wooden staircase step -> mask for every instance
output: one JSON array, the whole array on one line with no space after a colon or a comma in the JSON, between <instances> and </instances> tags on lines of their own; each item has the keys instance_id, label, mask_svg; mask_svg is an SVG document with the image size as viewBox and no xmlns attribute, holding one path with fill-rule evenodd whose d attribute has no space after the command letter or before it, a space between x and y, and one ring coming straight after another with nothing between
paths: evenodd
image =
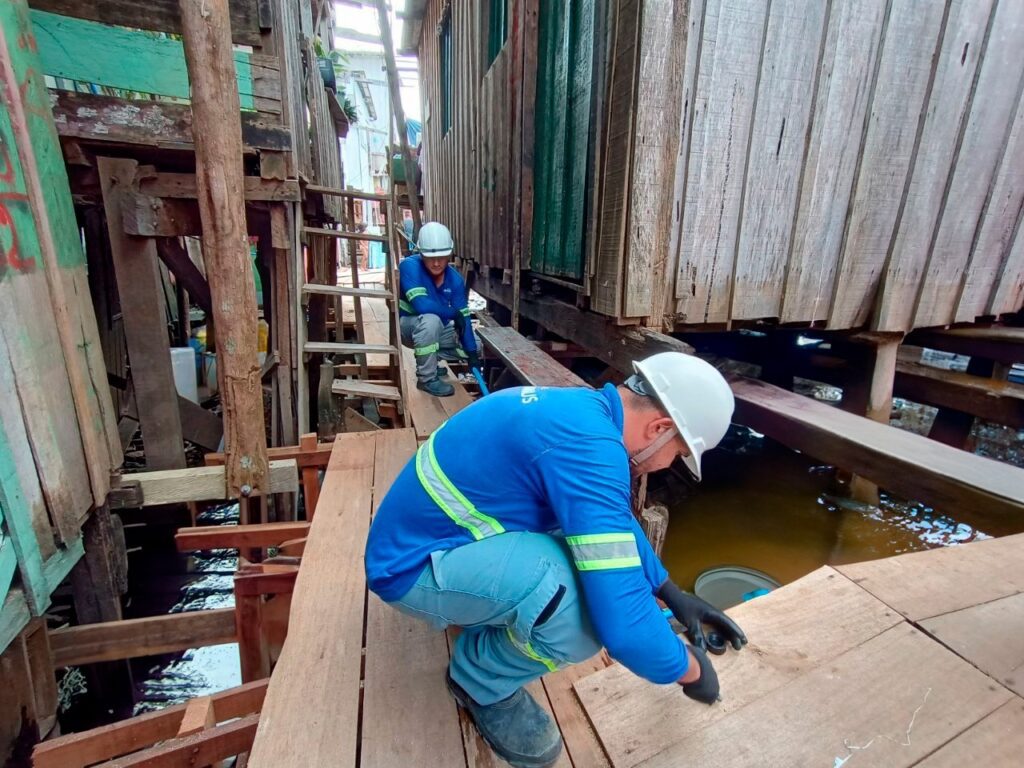
<instances>
[{"instance_id":1,"label":"wooden staircase step","mask_svg":"<svg viewBox=\"0 0 1024 768\"><path fill-rule=\"evenodd\" d=\"M305 352L316 353L351 354L382 354L395 355L399 352L395 347L388 344L370 344L351 342L306 342L303 348Z\"/></svg>"},{"instance_id":2,"label":"wooden staircase step","mask_svg":"<svg viewBox=\"0 0 1024 768\"><path fill-rule=\"evenodd\" d=\"M348 379L350 380L335 380L332 385L332 393L354 397L368 397L391 400L401 400L401 394L398 388L392 385L366 382L358 380Z\"/></svg>"},{"instance_id":3,"label":"wooden staircase step","mask_svg":"<svg viewBox=\"0 0 1024 768\"><path fill-rule=\"evenodd\" d=\"M341 286L311 283L308 283L303 286L303 292L315 294L373 298L392 299L391 291L381 288Z\"/></svg>"}]
</instances>

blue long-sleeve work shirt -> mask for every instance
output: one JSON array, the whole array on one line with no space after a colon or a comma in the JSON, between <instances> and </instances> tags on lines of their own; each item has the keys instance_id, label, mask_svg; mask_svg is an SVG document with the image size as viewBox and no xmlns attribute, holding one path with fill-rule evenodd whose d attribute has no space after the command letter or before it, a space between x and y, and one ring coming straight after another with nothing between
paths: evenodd
<instances>
[{"instance_id":1,"label":"blue long-sleeve work shirt","mask_svg":"<svg viewBox=\"0 0 1024 768\"><path fill-rule=\"evenodd\" d=\"M602 389L525 387L508 389L489 395L453 416L407 464L380 505L369 533L365 561L369 587L385 601L398 600L411 588L434 551L451 549L503 531L547 532L566 536L578 572L594 629L611 655L637 674L659 684L678 680L688 668L686 650L665 620L653 596L668 577L631 512L629 463L622 437L623 412L620 396L612 384Z\"/></svg>"},{"instance_id":2,"label":"blue long-sleeve work shirt","mask_svg":"<svg viewBox=\"0 0 1024 768\"><path fill-rule=\"evenodd\" d=\"M459 313L465 318L465 328L459 340L465 352L477 352L477 347L470 320L467 289L463 278L451 265L447 266L441 284L437 286L432 275L427 271L419 254L415 254L402 260L399 265L401 299L399 303L400 316L409 316L429 314L437 315L445 324L452 322Z\"/></svg>"}]
</instances>

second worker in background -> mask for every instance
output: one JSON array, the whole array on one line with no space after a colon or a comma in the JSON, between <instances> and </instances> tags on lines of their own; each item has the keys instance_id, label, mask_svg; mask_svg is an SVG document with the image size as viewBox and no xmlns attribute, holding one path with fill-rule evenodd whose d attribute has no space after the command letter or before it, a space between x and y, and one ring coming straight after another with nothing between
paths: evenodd
<instances>
[{"instance_id":1,"label":"second worker in background","mask_svg":"<svg viewBox=\"0 0 1024 768\"><path fill-rule=\"evenodd\" d=\"M401 297L399 303L402 344L415 350L417 387L435 396L446 397L454 394L454 387L442 378L448 371L438 364L438 357L448 360L466 360L472 368L480 368L477 345L470 320L466 285L460 274L449 263L454 244L450 231L442 223L428 222L421 228L416 246L418 252L402 260L399 266Z\"/></svg>"}]
</instances>

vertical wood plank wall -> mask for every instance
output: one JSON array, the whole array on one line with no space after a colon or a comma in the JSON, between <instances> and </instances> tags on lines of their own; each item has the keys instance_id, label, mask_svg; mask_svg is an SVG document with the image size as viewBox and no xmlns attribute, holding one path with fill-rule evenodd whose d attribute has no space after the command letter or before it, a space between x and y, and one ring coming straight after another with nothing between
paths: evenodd
<instances>
[{"instance_id":1,"label":"vertical wood plank wall","mask_svg":"<svg viewBox=\"0 0 1024 768\"><path fill-rule=\"evenodd\" d=\"M608 0L605 107L594 187L600 216L585 273L591 309L621 320L667 328L769 319L830 327L902 331L1019 311L1024 297L1024 103L1024 3L1001 0L840 0L810 4L793 0ZM515 79L536 55L536 40L510 41L484 73L488 3L451 3L455 73L452 129L441 137L437 30L445 3L436 0L428 6L421 45L429 215L452 221L461 252L484 266L509 268L514 244L528 267L532 228L518 216L532 204L520 167L525 112L532 133L532 105L518 104ZM524 0L510 0L510 19L520 19Z\"/></svg>"}]
</instances>

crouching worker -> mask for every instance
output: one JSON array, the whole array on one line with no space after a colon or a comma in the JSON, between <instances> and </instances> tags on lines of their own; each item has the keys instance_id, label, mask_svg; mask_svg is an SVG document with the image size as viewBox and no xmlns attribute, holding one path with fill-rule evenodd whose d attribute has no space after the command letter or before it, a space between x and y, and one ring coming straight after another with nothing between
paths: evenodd
<instances>
[{"instance_id":1,"label":"crouching worker","mask_svg":"<svg viewBox=\"0 0 1024 768\"><path fill-rule=\"evenodd\" d=\"M436 221L422 225L417 242L417 253L401 261L399 266L401 299L399 303L402 344L415 350L417 387L435 396L444 397L454 395L454 386L440 378L448 371L437 364L439 355L447 360L466 360L473 367L479 367L478 349L470 318L466 285L461 276L449 263L454 244L449 229Z\"/></svg>"},{"instance_id":2,"label":"crouching worker","mask_svg":"<svg viewBox=\"0 0 1024 768\"><path fill-rule=\"evenodd\" d=\"M701 475L701 455L719 444L730 423L734 405L731 389L714 367L694 357L668 351L635 363L635 374L623 386L606 385L603 389L526 387L495 392L457 413L421 446L382 501L370 529L364 560L370 589L394 607L439 629L454 625L463 628L455 643L447 677L448 688L498 755L515 766L549 766L557 760L563 745L557 726L524 688L545 673L585 660L603 648L637 675L659 684L679 682L682 694L709 705L717 701L718 678L705 652L704 623L713 626L738 650L747 640L738 626L710 604L677 588L655 554L631 512L631 476L663 469L679 457L697 480ZM692 646L677 638L655 599L662 599L685 628Z\"/></svg>"}]
</instances>

